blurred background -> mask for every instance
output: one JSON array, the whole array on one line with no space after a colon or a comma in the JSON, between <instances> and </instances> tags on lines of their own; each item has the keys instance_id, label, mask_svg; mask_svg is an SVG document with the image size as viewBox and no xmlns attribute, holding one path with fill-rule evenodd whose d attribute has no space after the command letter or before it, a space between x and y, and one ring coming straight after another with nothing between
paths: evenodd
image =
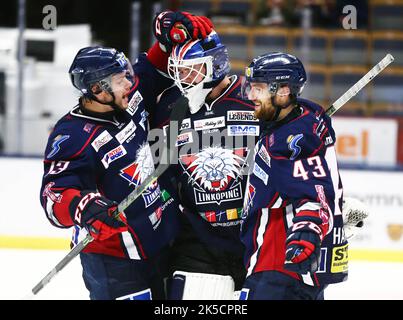
<instances>
[{"instance_id":1,"label":"blurred background","mask_svg":"<svg viewBox=\"0 0 403 320\"><path fill-rule=\"evenodd\" d=\"M71 85L67 71L77 51L82 47L97 44L114 47L125 52L133 62L139 53L147 50L154 41L151 24L156 12L168 9L185 11L210 17L229 52L233 74L241 75L253 57L271 51L284 51L295 54L303 61L308 73L308 80L302 95L328 107L389 52L396 60L332 117L337 139L336 148L346 195L360 198L370 207L371 213L361 233L352 240L350 246L350 260L357 271L357 263L372 263L367 269L378 268L377 263L386 263L386 270L381 272L392 277L390 290L369 295L371 289L365 287L368 279L348 281L355 287L348 287L352 299L403 298L403 34L403 0L368 0L358 1L320 0L174 0L157 1L57 0L10 0L3 3L0 12L0 181L0 196L4 209L0 217L0 250L2 254L15 256L19 249L50 250L68 250L69 231L55 229L47 221L39 203L39 192L42 169L41 159L49 133L56 121L77 103L78 94ZM53 266L53 261L46 258L42 278ZM355 277L364 276L366 272L356 272ZM10 298L4 290L0 298ZM0 274L7 275L7 270L1 270ZM39 280L34 276L32 286ZM335 293L331 298L342 298ZM6 213L12 212L16 219ZM0 268L8 268L4 263Z\"/></svg>"}]
</instances>

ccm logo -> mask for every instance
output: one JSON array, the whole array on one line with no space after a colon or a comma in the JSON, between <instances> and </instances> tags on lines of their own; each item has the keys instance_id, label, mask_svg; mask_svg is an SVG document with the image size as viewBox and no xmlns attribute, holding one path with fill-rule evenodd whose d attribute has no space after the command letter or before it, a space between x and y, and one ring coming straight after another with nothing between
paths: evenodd
<instances>
[{"instance_id":1,"label":"ccm logo","mask_svg":"<svg viewBox=\"0 0 403 320\"><path fill-rule=\"evenodd\" d=\"M81 224L81 219L82 213L89 201L97 197L99 197L102 195L99 193L89 193L83 197L77 206L76 210L75 211L75 215L74 217L76 222L80 224Z\"/></svg>"}]
</instances>

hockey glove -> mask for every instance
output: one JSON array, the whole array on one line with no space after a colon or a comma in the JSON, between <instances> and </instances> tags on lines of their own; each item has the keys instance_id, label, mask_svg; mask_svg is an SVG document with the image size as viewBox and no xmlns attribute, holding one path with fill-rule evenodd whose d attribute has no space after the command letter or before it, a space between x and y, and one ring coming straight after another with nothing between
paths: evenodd
<instances>
[{"instance_id":1,"label":"hockey glove","mask_svg":"<svg viewBox=\"0 0 403 320\"><path fill-rule=\"evenodd\" d=\"M359 233L364 224L364 220L369 216L369 210L365 204L359 200L355 198L343 197L343 206L342 213L344 226L345 236L347 240L351 239L353 237L358 233Z\"/></svg>"},{"instance_id":2,"label":"hockey glove","mask_svg":"<svg viewBox=\"0 0 403 320\"><path fill-rule=\"evenodd\" d=\"M81 191L81 197L75 197L70 204L70 214L74 222L80 226L86 228L93 238L100 241L107 239L114 235L128 230L126 217L122 212L115 218L113 215L117 208L117 203L100 195L102 194L88 191Z\"/></svg>"},{"instance_id":3,"label":"hockey glove","mask_svg":"<svg viewBox=\"0 0 403 320\"><path fill-rule=\"evenodd\" d=\"M323 222L321 218L309 216L296 216L293 220L293 226L288 229L286 241L285 264L284 269L302 274L309 272L315 272L318 268L320 256L320 250L322 235L322 230L319 225Z\"/></svg>"},{"instance_id":4,"label":"hockey glove","mask_svg":"<svg viewBox=\"0 0 403 320\"><path fill-rule=\"evenodd\" d=\"M212 31L213 25L211 21L207 17L201 16L195 16L187 12L183 12L163 11L154 18L153 25L153 32L158 41L164 48L166 52L170 52L173 46L177 44L182 43L188 39L203 39Z\"/></svg>"}]
</instances>

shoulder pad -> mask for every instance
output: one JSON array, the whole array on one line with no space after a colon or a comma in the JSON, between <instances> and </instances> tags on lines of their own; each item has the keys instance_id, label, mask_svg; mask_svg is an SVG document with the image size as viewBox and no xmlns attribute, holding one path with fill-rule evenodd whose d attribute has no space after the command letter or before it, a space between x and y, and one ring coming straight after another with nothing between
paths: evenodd
<instances>
[{"instance_id":1,"label":"shoulder pad","mask_svg":"<svg viewBox=\"0 0 403 320\"><path fill-rule=\"evenodd\" d=\"M74 158L84 151L85 147L99 134L99 127L94 123L73 117L68 114L59 121L55 126L49 137L45 151L45 160L61 160Z\"/></svg>"}]
</instances>

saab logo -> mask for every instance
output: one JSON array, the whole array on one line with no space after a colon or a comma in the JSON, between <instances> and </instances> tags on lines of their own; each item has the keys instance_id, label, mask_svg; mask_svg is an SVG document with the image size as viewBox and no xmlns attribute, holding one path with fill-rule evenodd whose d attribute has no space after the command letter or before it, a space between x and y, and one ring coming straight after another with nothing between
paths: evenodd
<instances>
[{"instance_id":1,"label":"saab logo","mask_svg":"<svg viewBox=\"0 0 403 320\"><path fill-rule=\"evenodd\" d=\"M98 152L101 147L106 144L111 140L112 140L112 136L110 135L108 131L104 130L91 144L95 151Z\"/></svg>"},{"instance_id":2,"label":"saab logo","mask_svg":"<svg viewBox=\"0 0 403 320\"><path fill-rule=\"evenodd\" d=\"M85 208L89 202L91 200L97 197L99 197L102 195L99 193L89 193L83 197L78 204L75 211L74 220L80 224L81 223L81 219L82 213Z\"/></svg>"},{"instance_id":3,"label":"saab logo","mask_svg":"<svg viewBox=\"0 0 403 320\"><path fill-rule=\"evenodd\" d=\"M227 121L239 121L243 122L248 121L258 122L259 121L254 115L254 111L239 111L231 110L227 112Z\"/></svg>"},{"instance_id":4,"label":"saab logo","mask_svg":"<svg viewBox=\"0 0 403 320\"><path fill-rule=\"evenodd\" d=\"M186 129L190 129L191 127L191 120L190 118L186 118L182 120L181 127L180 126L179 131L185 130Z\"/></svg>"},{"instance_id":5,"label":"saab logo","mask_svg":"<svg viewBox=\"0 0 403 320\"><path fill-rule=\"evenodd\" d=\"M121 144L127 140L135 134L136 126L133 121L132 119L129 124L122 129L119 133L115 135L115 137ZM129 142L128 140L127 142Z\"/></svg>"},{"instance_id":6,"label":"saab logo","mask_svg":"<svg viewBox=\"0 0 403 320\"><path fill-rule=\"evenodd\" d=\"M60 144L70 138L70 135L58 135L53 139L52 148L50 152L48 153L47 158L50 158L57 154L60 150Z\"/></svg>"},{"instance_id":7,"label":"saab logo","mask_svg":"<svg viewBox=\"0 0 403 320\"><path fill-rule=\"evenodd\" d=\"M228 134L230 136L259 136L259 126L251 125L230 125L227 127L229 131Z\"/></svg>"},{"instance_id":8,"label":"saab logo","mask_svg":"<svg viewBox=\"0 0 403 320\"><path fill-rule=\"evenodd\" d=\"M195 200L197 204L214 203L220 204L221 202L237 200L242 198L242 190L239 179L242 179L242 170L247 164L245 160L247 158L248 148L231 149L227 149L219 147L208 147L196 154L184 155L180 156L180 164L189 177L189 187L194 187Z\"/></svg>"},{"instance_id":9,"label":"saab logo","mask_svg":"<svg viewBox=\"0 0 403 320\"><path fill-rule=\"evenodd\" d=\"M297 134L296 136L290 135L289 135L287 139L288 147L289 150L293 152L292 153L290 157L290 160L294 160L297 158L301 151L301 147L298 144L299 141L303 138L303 134Z\"/></svg>"},{"instance_id":10,"label":"saab logo","mask_svg":"<svg viewBox=\"0 0 403 320\"><path fill-rule=\"evenodd\" d=\"M193 143L193 141L192 132L187 132L179 135L178 136L176 140L175 146L178 147L189 143Z\"/></svg>"},{"instance_id":11,"label":"saab logo","mask_svg":"<svg viewBox=\"0 0 403 320\"><path fill-rule=\"evenodd\" d=\"M337 247L333 248L331 266L331 273L347 272L348 268L348 244L345 245L340 247Z\"/></svg>"},{"instance_id":12,"label":"saab logo","mask_svg":"<svg viewBox=\"0 0 403 320\"><path fill-rule=\"evenodd\" d=\"M194 128L196 131L212 129L223 127L225 126L225 117L223 116L219 117L211 118L199 120L194 121Z\"/></svg>"},{"instance_id":13,"label":"saab logo","mask_svg":"<svg viewBox=\"0 0 403 320\"><path fill-rule=\"evenodd\" d=\"M126 180L129 181L129 185L133 185L136 186L142 183L147 177L153 173L154 169L154 165L151 150L147 142L138 149L135 161L126 167L120 170L119 175Z\"/></svg>"},{"instance_id":14,"label":"saab logo","mask_svg":"<svg viewBox=\"0 0 403 320\"><path fill-rule=\"evenodd\" d=\"M120 145L121 146L119 146L105 154L102 160L102 162L105 168L108 168L110 164L111 163L116 160L122 157L128 153L124 147Z\"/></svg>"},{"instance_id":15,"label":"saab logo","mask_svg":"<svg viewBox=\"0 0 403 320\"><path fill-rule=\"evenodd\" d=\"M133 116L137 110L138 108L138 106L143 99L143 98L140 92L137 90L133 95L128 104L128 108L126 110L129 114Z\"/></svg>"},{"instance_id":16,"label":"saab logo","mask_svg":"<svg viewBox=\"0 0 403 320\"><path fill-rule=\"evenodd\" d=\"M271 168L271 158L268 153L265 147L262 145L259 150L258 153L259 157Z\"/></svg>"},{"instance_id":17,"label":"saab logo","mask_svg":"<svg viewBox=\"0 0 403 320\"><path fill-rule=\"evenodd\" d=\"M267 185L268 179L269 177L267 173L256 163L254 163L254 166L253 171L254 175L264 182L265 185Z\"/></svg>"}]
</instances>

